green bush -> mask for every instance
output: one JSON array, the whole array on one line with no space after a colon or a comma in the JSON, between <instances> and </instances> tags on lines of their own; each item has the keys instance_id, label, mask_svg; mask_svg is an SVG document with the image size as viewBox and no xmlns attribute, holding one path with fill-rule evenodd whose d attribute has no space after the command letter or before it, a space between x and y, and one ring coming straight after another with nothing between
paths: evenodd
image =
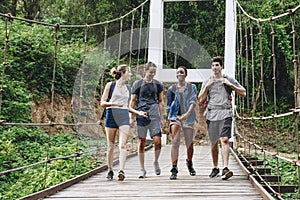
<instances>
[{"instance_id":1,"label":"green bush","mask_svg":"<svg viewBox=\"0 0 300 200\"><path fill-rule=\"evenodd\" d=\"M50 136L46 135L40 128L8 127L0 127L1 131L0 138L0 163L1 161L0 171L3 171L20 167L42 161L48 156L50 158L57 158L71 155L77 152L88 151L82 141L77 139L74 133L60 134L54 134ZM16 199L41 190L72 178L88 171L96 167L97 165L94 159L86 153L77 158L62 160L53 161L47 164L43 164L33 167L5 174L0 176L0 199ZM76 159L76 168L74 160Z\"/></svg>"}]
</instances>

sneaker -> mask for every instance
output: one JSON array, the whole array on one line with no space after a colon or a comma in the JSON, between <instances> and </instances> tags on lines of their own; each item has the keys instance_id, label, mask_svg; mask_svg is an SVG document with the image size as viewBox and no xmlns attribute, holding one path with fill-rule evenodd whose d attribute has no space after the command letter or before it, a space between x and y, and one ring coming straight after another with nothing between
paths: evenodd
<instances>
[{"instance_id":1,"label":"sneaker","mask_svg":"<svg viewBox=\"0 0 300 200\"><path fill-rule=\"evenodd\" d=\"M112 170L108 171L108 172L106 176L106 179L111 180L113 179L113 176L114 174Z\"/></svg>"},{"instance_id":2,"label":"sneaker","mask_svg":"<svg viewBox=\"0 0 300 200\"><path fill-rule=\"evenodd\" d=\"M208 176L211 178L216 177L219 173L220 169L219 171L219 168L213 168L211 174Z\"/></svg>"},{"instance_id":3,"label":"sneaker","mask_svg":"<svg viewBox=\"0 0 300 200\"><path fill-rule=\"evenodd\" d=\"M139 174L138 178L145 178L146 174L146 170L145 169L141 169L140 173Z\"/></svg>"},{"instance_id":4,"label":"sneaker","mask_svg":"<svg viewBox=\"0 0 300 200\"><path fill-rule=\"evenodd\" d=\"M186 164L188 168L189 172L191 176L195 176L196 175L196 171L194 170L192 161L190 161L186 160Z\"/></svg>"},{"instance_id":5,"label":"sneaker","mask_svg":"<svg viewBox=\"0 0 300 200\"><path fill-rule=\"evenodd\" d=\"M125 175L124 171L120 170L118 174L118 179L119 181L123 181L125 179Z\"/></svg>"},{"instance_id":6,"label":"sneaker","mask_svg":"<svg viewBox=\"0 0 300 200\"><path fill-rule=\"evenodd\" d=\"M153 164L155 173L156 175L160 175L161 171L160 166L159 168L159 163L158 162L154 162Z\"/></svg>"},{"instance_id":7,"label":"sneaker","mask_svg":"<svg viewBox=\"0 0 300 200\"><path fill-rule=\"evenodd\" d=\"M233 172L231 171L226 167L222 170L222 178L221 176L222 180L226 180L233 176Z\"/></svg>"},{"instance_id":8,"label":"sneaker","mask_svg":"<svg viewBox=\"0 0 300 200\"><path fill-rule=\"evenodd\" d=\"M172 173L170 177L170 180L176 180L177 178L178 168L177 167L173 167L170 171Z\"/></svg>"}]
</instances>

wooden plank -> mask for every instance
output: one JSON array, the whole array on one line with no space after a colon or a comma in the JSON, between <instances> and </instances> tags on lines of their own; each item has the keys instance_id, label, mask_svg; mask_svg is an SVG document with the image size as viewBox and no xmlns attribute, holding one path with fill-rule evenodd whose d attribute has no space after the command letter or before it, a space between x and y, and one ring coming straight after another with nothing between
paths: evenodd
<instances>
[{"instance_id":1,"label":"wooden plank","mask_svg":"<svg viewBox=\"0 0 300 200\"><path fill-rule=\"evenodd\" d=\"M250 162L252 166L259 166L264 164L264 161L262 160L251 160Z\"/></svg>"},{"instance_id":2,"label":"wooden plank","mask_svg":"<svg viewBox=\"0 0 300 200\"><path fill-rule=\"evenodd\" d=\"M271 174L271 168L254 168L254 170L251 168L249 169L250 173L254 173L254 171L255 171L262 175L265 174Z\"/></svg>"},{"instance_id":3,"label":"wooden plank","mask_svg":"<svg viewBox=\"0 0 300 200\"><path fill-rule=\"evenodd\" d=\"M262 185L256 180L248 170L243 164L241 160L239 158L234 152L233 149L230 149L234 158L235 158L237 163L238 163L242 170L245 175L247 175L247 177L252 186L255 187L255 188L262 197L263 199L268 200L274 200L274 197L264 189Z\"/></svg>"},{"instance_id":4,"label":"wooden plank","mask_svg":"<svg viewBox=\"0 0 300 200\"><path fill-rule=\"evenodd\" d=\"M277 175L262 175L261 177L263 180L261 180L259 176L254 176L255 179L259 182L263 182L264 179L264 181L269 182L281 182L281 176Z\"/></svg>"},{"instance_id":5,"label":"wooden plank","mask_svg":"<svg viewBox=\"0 0 300 200\"><path fill-rule=\"evenodd\" d=\"M208 177L212 168L212 164L210 150L210 146L195 146L193 163L197 173L196 176L190 176L185 163L186 155L185 145L180 146L178 167L179 171L177 180L169 180L171 166L170 153L171 146L168 145L163 147L159 161L162 173L158 176L154 175L153 164L154 153L153 148L145 153L145 165L147 172L145 179L138 179L139 167L138 157L136 156L128 159L125 168L125 174L126 178L123 182L117 181L116 178L111 181L105 179L106 172L99 173L81 182L53 195L46 198L50 200L69 199L80 199L84 200L93 199L117 199L121 200L142 199L176 199L181 199L185 198L192 199L208 199L212 200L227 199L233 199L254 200L263 199L249 181L234 158L230 155L230 163L229 168L233 171L234 176L226 181L222 180L220 176L213 178ZM114 168L115 174L117 174L118 164ZM220 156L220 168L222 166Z\"/></svg>"},{"instance_id":6,"label":"wooden plank","mask_svg":"<svg viewBox=\"0 0 300 200\"><path fill-rule=\"evenodd\" d=\"M246 156L245 155L245 159L249 161L254 160L258 160L258 157Z\"/></svg>"},{"instance_id":7,"label":"wooden plank","mask_svg":"<svg viewBox=\"0 0 300 200\"><path fill-rule=\"evenodd\" d=\"M271 188L275 191L279 193L294 193L295 191L295 186L293 185L271 185ZM262 186L269 192L270 192L270 189L266 186Z\"/></svg>"},{"instance_id":8,"label":"wooden plank","mask_svg":"<svg viewBox=\"0 0 300 200\"><path fill-rule=\"evenodd\" d=\"M260 160L251 160L249 161L242 161L242 164L247 167L247 165L248 167L250 163L252 166L259 166L264 164L264 161Z\"/></svg>"}]
</instances>

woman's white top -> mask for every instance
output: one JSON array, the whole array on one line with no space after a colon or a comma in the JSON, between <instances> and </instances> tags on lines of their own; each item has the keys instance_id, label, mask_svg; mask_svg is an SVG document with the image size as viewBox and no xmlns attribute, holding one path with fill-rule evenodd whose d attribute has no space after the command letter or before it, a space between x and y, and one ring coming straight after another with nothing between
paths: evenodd
<instances>
[{"instance_id":1,"label":"woman's white top","mask_svg":"<svg viewBox=\"0 0 300 200\"><path fill-rule=\"evenodd\" d=\"M124 107L113 106L107 107L110 108L115 108L124 109L128 109L129 92L127 87L126 85L122 85L120 88L116 83L116 85L113 91L112 96L109 102L111 103L118 104L122 104L123 106Z\"/></svg>"}]
</instances>

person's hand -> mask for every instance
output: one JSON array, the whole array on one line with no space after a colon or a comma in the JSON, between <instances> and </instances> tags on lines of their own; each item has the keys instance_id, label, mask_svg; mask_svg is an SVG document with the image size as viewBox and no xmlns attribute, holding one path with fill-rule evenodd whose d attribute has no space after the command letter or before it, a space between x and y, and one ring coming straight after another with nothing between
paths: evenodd
<instances>
[{"instance_id":1,"label":"person's hand","mask_svg":"<svg viewBox=\"0 0 300 200\"><path fill-rule=\"evenodd\" d=\"M178 120L182 121L180 120L185 120L189 117L189 113L184 113L184 114L179 116L178 119Z\"/></svg>"},{"instance_id":2,"label":"person's hand","mask_svg":"<svg viewBox=\"0 0 300 200\"><path fill-rule=\"evenodd\" d=\"M170 120L166 120L167 127L171 126L170 125Z\"/></svg>"},{"instance_id":3,"label":"person's hand","mask_svg":"<svg viewBox=\"0 0 300 200\"><path fill-rule=\"evenodd\" d=\"M226 78L222 78L221 81L222 83L227 85L227 86L231 87L233 84L229 82L230 81Z\"/></svg>"},{"instance_id":4,"label":"person's hand","mask_svg":"<svg viewBox=\"0 0 300 200\"><path fill-rule=\"evenodd\" d=\"M160 118L161 126L162 128L164 124L164 120L165 121L163 117Z\"/></svg>"},{"instance_id":5,"label":"person's hand","mask_svg":"<svg viewBox=\"0 0 300 200\"><path fill-rule=\"evenodd\" d=\"M147 112L142 111L138 111L137 115L138 114L140 116L147 118L148 117Z\"/></svg>"},{"instance_id":6,"label":"person's hand","mask_svg":"<svg viewBox=\"0 0 300 200\"><path fill-rule=\"evenodd\" d=\"M214 77L210 77L209 81L207 82L206 87L209 89L214 82L215 82L215 78Z\"/></svg>"}]
</instances>

